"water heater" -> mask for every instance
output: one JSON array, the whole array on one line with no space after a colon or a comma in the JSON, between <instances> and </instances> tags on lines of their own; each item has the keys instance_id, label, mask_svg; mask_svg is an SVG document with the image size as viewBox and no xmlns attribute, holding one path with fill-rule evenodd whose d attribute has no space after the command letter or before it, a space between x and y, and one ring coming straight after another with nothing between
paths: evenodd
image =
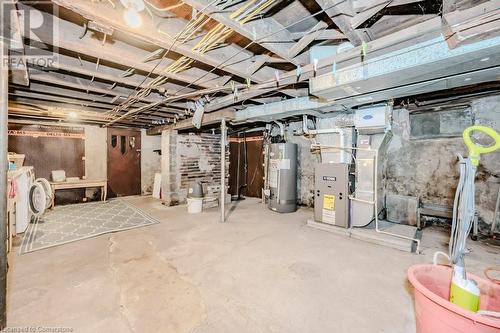
<instances>
[{"instance_id":1,"label":"water heater","mask_svg":"<svg viewBox=\"0 0 500 333\"><path fill-rule=\"evenodd\" d=\"M294 212L297 208L297 160L298 148L297 144L287 143L275 143L270 145L269 154L269 166L268 181L270 189L269 202L269 208L274 211L282 213Z\"/></svg>"}]
</instances>

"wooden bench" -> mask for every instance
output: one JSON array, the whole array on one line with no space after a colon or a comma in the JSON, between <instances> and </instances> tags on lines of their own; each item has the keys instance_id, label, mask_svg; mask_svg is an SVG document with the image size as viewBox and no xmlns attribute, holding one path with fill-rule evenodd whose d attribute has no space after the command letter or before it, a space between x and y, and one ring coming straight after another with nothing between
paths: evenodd
<instances>
[{"instance_id":1,"label":"wooden bench","mask_svg":"<svg viewBox=\"0 0 500 333\"><path fill-rule=\"evenodd\" d=\"M55 207L55 192L58 190L68 189L91 188L101 188L101 201L105 201L107 197L107 180L79 180L77 181L54 182L50 182L53 194L51 208Z\"/></svg>"}]
</instances>

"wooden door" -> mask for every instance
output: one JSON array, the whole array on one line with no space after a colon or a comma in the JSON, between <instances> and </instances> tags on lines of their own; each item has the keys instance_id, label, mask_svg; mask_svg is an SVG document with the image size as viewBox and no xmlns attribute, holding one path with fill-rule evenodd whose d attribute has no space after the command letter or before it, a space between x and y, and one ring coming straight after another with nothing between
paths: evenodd
<instances>
[{"instance_id":1,"label":"wooden door","mask_svg":"<svg viewBox=\"0 0 500 333\"><path fill-rule=\"evenodd\" d=\"M263 138L261 133L253 133L246 136L243 134L235 135L229 138L230 150L230 160L229 193L234 195L240 194L249 197L255 197L260 198L262 194L262 189L264 184L263 179L264 172L263 167Z\"/></svg>"},{"instance_id":2,"label":"wooden door","mask_svg":"<svg viewBox=\"0 0 500 333\"><path fill-rule=\"evenodd\" d=\"M136 195L141 193L141 165L140 161L141 145L141 133L136 130L113 128L108 128L107 147L108 145L107 164L108 186L108 193L110 197L121 196Z\"/></svg>"}]
</instances>

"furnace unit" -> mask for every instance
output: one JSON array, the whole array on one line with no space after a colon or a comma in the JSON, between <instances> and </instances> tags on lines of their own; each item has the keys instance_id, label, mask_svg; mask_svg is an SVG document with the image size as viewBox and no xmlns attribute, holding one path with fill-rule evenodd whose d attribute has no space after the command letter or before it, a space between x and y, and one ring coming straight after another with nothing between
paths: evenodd
<instances>
[{"instance_id":1,"label":"furnace unit","mask_svg":"<svg viewBox=\"0 0 500 333\"><path fill-rule=\"evenodd\" d=\"M315 181L314 204L314 213L316 221L341 227L349 228L349 191L350 185L349 178L349 164L343 163L326 163L324 164L317 164L315 168Z\"/></svg>"}]
</instances>

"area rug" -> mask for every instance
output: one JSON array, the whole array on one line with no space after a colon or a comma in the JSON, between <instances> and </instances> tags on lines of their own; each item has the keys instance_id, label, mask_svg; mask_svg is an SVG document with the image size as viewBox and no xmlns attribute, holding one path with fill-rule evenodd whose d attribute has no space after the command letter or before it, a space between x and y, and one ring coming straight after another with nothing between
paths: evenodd
<instances>
[{"instance_id":1,"label":"area rug","mask_svg":"<svg viewBox=\"0 0 500 333\"><path fill-rule=\"evenodd\" d=\"M76 241L89 238L108 233L116 232L158 223L158 221L142 211L121 199L113 199L105 202L96 202L72 205L58 206L44 214L39 221L31 223L24 235L20 250L20 254L31 252Z\"/></svg>"}]
</instances>

